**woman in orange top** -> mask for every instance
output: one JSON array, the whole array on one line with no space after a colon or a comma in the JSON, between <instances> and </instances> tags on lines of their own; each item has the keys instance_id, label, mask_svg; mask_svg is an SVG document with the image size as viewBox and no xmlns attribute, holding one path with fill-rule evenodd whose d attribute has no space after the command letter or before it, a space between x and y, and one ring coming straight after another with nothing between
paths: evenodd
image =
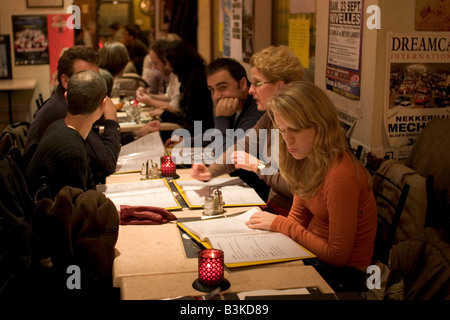
<instances>
[{"instance_id":1,"label":"woman in orange top","mask_svg":"<svg viewBox=\"0 0 450 320\"><path fill-rule=\"evenodd\" d=\"M345 138L337 117L336 108L326 94L314 84L307 82L295 82L285 86L279 94L272 99L268 106L275 126L278 128L283 139L280 139L280 173L291 186L294 194L293 204L288 217L279 216L266 212L255 213L247 223L250 228L278 231L287 235L318 256L314 263L316 268L335 291L361 291L364 287L365 272L371 262L377 225L377 215L375 198L370 187L369 176L364 169L348 150Z\"/></svg>"}]
</instances>

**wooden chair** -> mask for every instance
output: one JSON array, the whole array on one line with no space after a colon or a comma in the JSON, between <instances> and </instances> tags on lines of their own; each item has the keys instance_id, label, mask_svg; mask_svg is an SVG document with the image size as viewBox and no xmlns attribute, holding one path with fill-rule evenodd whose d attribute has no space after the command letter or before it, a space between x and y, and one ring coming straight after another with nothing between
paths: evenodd
<instances>
[{"instance_id":1,"label":"wooden chair","mask_svg":"<svg viewBox=\"0 0 450 320\"><path fill-rule=\"evenodd\" d=\"M125 73L119 77L115 82L114 86L111 93L111 98L118 97L126 97L130 96L134 98L136 97L136 90L140 87L147 88L151 86L141 77L137 74L131 73Z\"/></svg>"},{"instance_id":2,"label":"wooden chair","mask_svg":"<svg viewBox=\"0 0 450 320\"><path fill-rule=\"evenodd\" d=\"M388 264L390 252L394 244L395 236L410 188L410 185L406 184L402 187L390 178L376 171L369 170L374 179L373 188L374 194L376 198L378 210L378 222L374 253L373 258L374 262L379 261L387 265ZM385 213L389 213L393 211L392 215ZM394 193L395 197L392 196Z\"/></svg>"}]
</instances>

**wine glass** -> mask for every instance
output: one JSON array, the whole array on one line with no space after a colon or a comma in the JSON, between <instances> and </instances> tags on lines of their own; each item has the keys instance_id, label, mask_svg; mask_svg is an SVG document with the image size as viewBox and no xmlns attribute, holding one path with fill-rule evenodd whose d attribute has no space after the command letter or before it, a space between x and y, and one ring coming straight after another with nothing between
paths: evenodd
<instances>
[{"instance_id":1,"label":"wine glass","mask_svg":"<svg viewBox=\"0 0 450 320\"><path fill-rule=\"evenodd\" d=\"M126 100L125 106L125 110L128 116L129 117L130 117L132 121L136 122L138 124L140 121L141 107L140 107L138 102L132 97L128 97Z\"/></svg>"}]
</instances>

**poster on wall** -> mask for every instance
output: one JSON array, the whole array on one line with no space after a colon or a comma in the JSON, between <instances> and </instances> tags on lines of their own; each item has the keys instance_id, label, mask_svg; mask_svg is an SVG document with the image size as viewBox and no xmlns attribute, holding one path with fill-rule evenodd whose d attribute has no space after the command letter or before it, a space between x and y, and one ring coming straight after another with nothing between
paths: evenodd
<instances>
[{"instance_id":1,"label":"poster on wall","mask_svg":"<svg viewBox=\"0 0 450 320\"><path fill-rule=\"evenodd\" d=\"M354 100L360 100L361 58L363 21L363 11L364 5L362 0L351 1L347 0L329 0L329 24L328 47L328 54L325 80L327 89L334 92Z\"/></svg>"},{"instance_id":2,"label":"poster on wall","mask_svg":"<svg viewBox=\"0 0 450 320\"><path fill-rule=\"evenodd\" d=\"M223 26L223 30L222 35L223 33L222 44L223 54L226 58L231 56L231 0L222 0L222 4L221 9L222 7Z\"/></svg>"},{"instance_id":3,"label":"poster on wall","mask_svg":"<svg viewBox=\"0 0 450 320\"><path fill-rule=\"evenodd\" d=\"M250 59L254 52L253 42L254 36L254 0L243 0L242 26L242 48L243 61L249 63Z\"/></svg>"},{"instance_id":4,"label":"poster on wall","mask_svg":"<svg viewBox=\"0 0 450 320\"><path fill-rule=\"evenodd\" d=\"M231 44L231 50L230 57L242 62L243 57L242 50L243 46L242 45L242 12L243 14L242 5L242 0L232 0L231 3Z\"/></svg>"},{"instance_id":5,"label":"poster on wall","mask_svg":"<svg viewBox=\"0 0 450 320\"><path fill-rule=\"evenodd\" d=\"M67 19L72 15L68 14L53 14L51 15L47 15L48 35L49 49L50 79L50 84L52 89L57 83L57 67L59 59L63 52L74 45L74 30L67 28Z\"/></svg>"},{"instance_id":6,"label":"poster on wall","mask_svg":"<svg viewBox=\"0 0 450 320\"><path fill-rule=\"evenodd\" d=\"M418 31L450 31L450 1L434 0L416 0L415 13L415 29Z\"/></svg>"},{"instance_id":7,"label":"poster on wall","mask_svg":"<svg viewBox=\"0 0 450 320\"><path fill-rule=\"evenodd\" d=\"M28 15L26 16L12 16L13 32L13 43L15 58L15 65L32 65L49 64L49 55L47 27L47 15Z\"/></svg>"},{"instance_id":8,"label":"poster on wall","mask_svg":"<svg viewBox=\"0 0 450 320\"><path fill-rule=\"evenodd\" d=\"M403 162L410 155L414 141L429 121L435 118L450 118L450 33L412 32L414 33L389 33L387 39L388 54L386 76L385 109L384 115L385 129L389 143L390 151L395 159Z\"/></svg>"},{"instance_id":9,"label":"poster on wall","mask_svg":"<svg viewBox=\"0 0 450 320\"><path fill-rule=\"evenodd\" d=\"M8 35L1 35L0 33L0 79L12 79L11 53L10 52L10 36Z\"/></svg>"},{"instance_id":10,"label":"poster on wall","mask_svg":"<svg viewBox=\"0 0 450 320\"><path fill-rule=\"evenodd\" d=\"M307 69L309 68L310 44L310 19L306 18L302 18L298 19L292 17L289 21L289 46L296 55L300 60L304 68Z\"/></svg>"},{"instance_id":11,"label":"poster on wall","mask_svg":"<svg viewBox=\"0 0 450 320\"><path fill-rule=\"evenodd\" d=\"M220 9L219 30L222 30L219 47L225 57L230 57L239 61L249 62L250 59L254 51L253 47L254 29L254 0L222 0L222 5Z\"/></svg>"}]
</instances>

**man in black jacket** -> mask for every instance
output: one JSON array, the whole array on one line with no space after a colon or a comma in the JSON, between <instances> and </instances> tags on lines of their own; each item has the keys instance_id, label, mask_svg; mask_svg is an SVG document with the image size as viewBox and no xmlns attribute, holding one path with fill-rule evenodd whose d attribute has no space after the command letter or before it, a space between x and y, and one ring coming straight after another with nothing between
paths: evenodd
<instances>
[{"instance_id":1,"label":"man in black jacket","mask_svg":"<svg viewBox=\"0 0 450 320\"><path fill-rule=\"evenodd\" d=\"M86 70L74 74L68 82L67 90L64 96L68 103L67 115L62 119L57 120L50 124L43 136L27 167L26 178L30 194L34 195L42 185L41 177L44 177L52 200L65 185L81 189L85 191L96 188L93 180L89 157L87 153L85 141L91 131L92 126L101 116L108 103L113 103L106 99L106 85L101 75L94 71Z\"/></svg>"},{"instance_id":2,"label":"man in black jacket","mask_svg":"<svg viewBox=\"0 0 450 320\"><path fill-rule=\"evenodd\" d=\"M98 62L98 55L92 48L83 46L75 46L65 51L58 61L58 85L51 96L36 113L27 135L27 139L24 154L24 159L25 163L30 161L41 139L49 125L59 119L63 119L66 115L67 111L67 103L64 97L70 77L77 72L84 70L91 70L99 73ZM113 103L107 103L103 112L104 124L104 131L101 136L98 131L93 128L86 139L87 148L95 183L103 183L106 177L115 172L118 156L120 151L121 141L120 129L117 119L117 113Z\"/></svg>"}]
</instances>

